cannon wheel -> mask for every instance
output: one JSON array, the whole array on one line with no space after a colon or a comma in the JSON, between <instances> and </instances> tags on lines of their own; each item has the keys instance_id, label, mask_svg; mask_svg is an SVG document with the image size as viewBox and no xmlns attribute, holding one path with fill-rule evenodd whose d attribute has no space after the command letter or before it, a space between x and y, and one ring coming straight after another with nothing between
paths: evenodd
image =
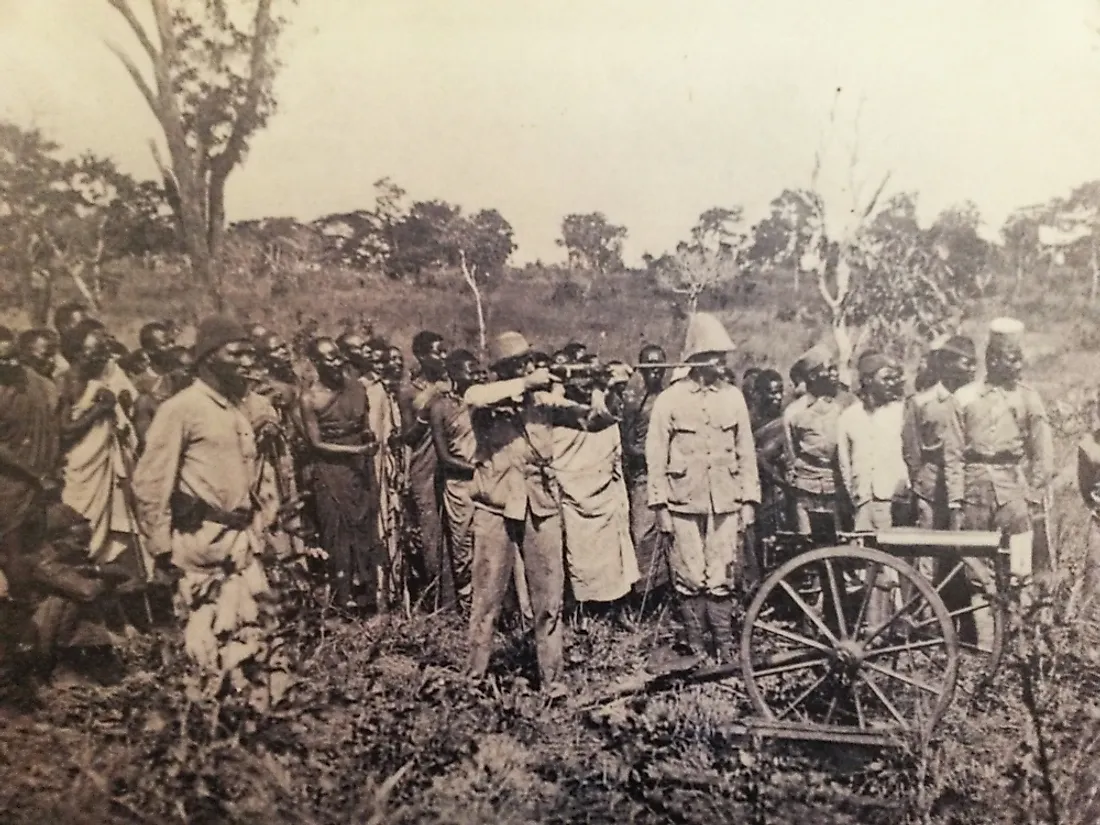
<instances>
[{"instance_id":1,"label":"cannon wheel","mask_svg":"<svg viewBox=\"0 0 1100 825\"><path fill-rule=\"evenodd\" d=\"M813 550L789 560L764 579L746 614L741 638L741 661L745 688L758 713L768 720L820 727L842 726L874 732L930 735L951 702L958 672L959 648L953 618L933 586L911 566L896 556L865 547L841 546ZM820 582L817 599L807 602L803 583L812 576Z\"/></svg>"}]
</instances>

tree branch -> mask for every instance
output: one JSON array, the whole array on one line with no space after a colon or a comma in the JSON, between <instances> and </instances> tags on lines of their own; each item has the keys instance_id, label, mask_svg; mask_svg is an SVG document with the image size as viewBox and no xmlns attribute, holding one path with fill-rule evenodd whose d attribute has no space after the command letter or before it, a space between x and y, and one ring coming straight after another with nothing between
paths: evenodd
<instances>
[{"instance_id":1,"label":"tree branch","mask_svg":"<svg viewBox=\"0 0 1100 825\"><path fill-rule=\"evenodd\" d=\"M134 63L121 49L109 43L105 43L108 49L113 52L123 65L149 106L155 116L160 120L162 114L159 100Z\"/></svg>"},{"instance_id":2,"label":"tree branch","mask_svg":"<svg viewBox=\"0 0 1100 825\"><path fill-rule=\"evenodd\" d=\"M145 29L138 20L126 0L107 0L108 4L121 14L136 36L140 44L150 58L154 63L158 60L159 54L148 35Z\"/></svg>"},{"instance_id":3,"label":"tree branch","mask_svg":"<svg viewBox=\"0 0 1100 825\"><path fill-rule=\"evenodd\" d=\"M162 59L165 64L170 65L176 60L177 45L172 27L172 17L165 0L150 0L156 23L159 36L161 41Z\"/></svg>"},{"instance_id":4,"label":"tree branch","mask_svg":"<svg viewBox=\"0 0 1100 825\"><path fill-rule=\"evenodd\" d=\"M214 175L223 178L239 163L248 137L255 127L255 120L262 94L266 72L267 50L273 38L272 0L259 0L255 14L250 63L250 73L243 107L237 114L231 135L224 150L212 161L211 168Z\"/></svg>"}]
</instances>

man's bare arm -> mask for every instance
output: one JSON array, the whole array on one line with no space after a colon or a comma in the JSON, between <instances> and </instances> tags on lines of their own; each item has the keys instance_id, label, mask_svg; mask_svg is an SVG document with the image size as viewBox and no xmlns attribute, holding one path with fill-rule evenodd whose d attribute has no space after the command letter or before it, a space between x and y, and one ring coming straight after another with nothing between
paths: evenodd
<instances>
[{"instance_id":1,"label":"man's bare arm","mask_svg":"<svg viewBox=\"0 0 1100 825\"><path fill-rule=\"evenodd\" d=\"M371 451L371 443L366 443L359 445L346 445L336 444L324 441L316 414L313 398L311 394L305 394L302 399L300 405L301 416L303 424L305 439L310 448L319 453L332 456L345 456L364 455Z\"/></svg>"},{"instance_id":2,"label":"man's bare arm","mask_svg":"<svg viewBox=\"0 0 1100 825\"><path fill-rule=\"evenodd\" d=\"M433 442L440 465L445 469L463 476L472 477L475 469L473 465L452 451L446 433L446 403L439 401L431 405L429 412L429 419Z\"/></svg>"}]
</instances>

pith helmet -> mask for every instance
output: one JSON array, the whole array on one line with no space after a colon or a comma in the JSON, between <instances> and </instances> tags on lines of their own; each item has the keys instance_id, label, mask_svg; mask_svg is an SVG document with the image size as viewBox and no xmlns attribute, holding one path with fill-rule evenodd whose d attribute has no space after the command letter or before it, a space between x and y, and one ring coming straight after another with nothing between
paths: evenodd
<instances>
[{"instance_id":1,"label":"pith helmet","mask_svg":"<svg viewBox=\"0 0 1100 825\"><path fill-rule=\"evenodd\" d=\"M683 355L683 361L703 353L727 353L737 349L721 323L715 316L709 313L695 313L689 322Z\"/></svg>"},{"instance_id":2,"label":"pith helmet","mask_svg":"<svg viewBox=\"0 0 1100 825\"><path fill-rule=\"evenodd\" d=\"M502 361L528 354L531 350L529 344L523 335L515 331L509 331L499 334L489 345L489 358L490 364L496 364Z\"/></svg>"}]
</instances>

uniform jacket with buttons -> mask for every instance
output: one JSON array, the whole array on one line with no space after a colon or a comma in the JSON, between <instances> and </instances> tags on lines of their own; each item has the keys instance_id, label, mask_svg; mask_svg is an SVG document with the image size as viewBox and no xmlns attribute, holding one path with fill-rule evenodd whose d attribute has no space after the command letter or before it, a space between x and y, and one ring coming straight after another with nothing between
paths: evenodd
<instances>
[{"instance_id":1,"label":"uniform jacket with buttons","mask_svg":"<svg viewBox=\"0 0 1100 825\"><path fill-rule=\"evenodd\" d=\"M905 402L902 442L903 456L908 469L911 486L916 495L929 502L940 502L945 498L943 448L945 430L952 425L956 415L956 400L952 393L942 385L938 383L909 397Z\"/></svg>"},{"instance_id":2,"label":"uniform jacket with buttons","mask_svg":"<svg viewBox=\"0 0 1100 825\"><path fill-rule=\"evenodd\" d=\"M966 489L978 485L991 484L998 505L1021 500L1037 503L1045 498L1053 476L1053 448L1051 427L1043 404L1036 390L1020 383L1012 389L986 384L978 384L969 403L956 406L956 423L945 431L945 477L949 503L958 506L967 499Z\"/></svg>"},{"instance_id":3,"label":"uniform jacket with buttons","mask_svg":"<svg viewBox=\"0 0 1100 825\"><path fill-rule=\"evenodd\" d=\"M670 512L685 514L724 514L738 511L743 503L760 503L761 495L754 440L749 413L741 391L725 382L706 388L689 376L673 384L659 395L654 404L646 440L649 503L651 507L667 506Z\"/></svg>"},{"instance_id":4,"label":"uniform jacket with buttons","mask_svg":"<svg viewBox=\"0 0 1100 825\"><path fill-rule=\"evenodd\" d=\"M474 506L517 521L525 520L528 508L534 516L544 518L560 513L561 489L551 463L553 456L553 426L568 426L582 430L592 425L592 416L589 408L555 396L548 392L526 393L523 378L471 386L462 398L470 408L476 446L474 457L475 472L471 487L471 494ZM505 412L502 403L510 400L512 409Z\"/></svg>"}]
</instances>

